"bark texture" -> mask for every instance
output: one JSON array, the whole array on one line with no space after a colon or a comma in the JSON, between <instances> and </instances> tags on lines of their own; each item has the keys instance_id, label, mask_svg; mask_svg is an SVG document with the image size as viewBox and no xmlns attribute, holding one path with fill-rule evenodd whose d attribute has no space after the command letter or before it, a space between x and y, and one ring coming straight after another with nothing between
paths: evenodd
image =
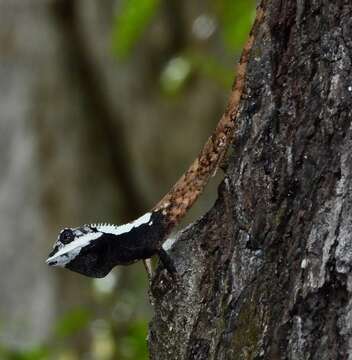
<instances>
[{"instance_id":1,"label":"bark texture","mask_svg":"<svg viewBox=\"0 0 352 360\"><path fill-rule=\"evenodd\" d=\"M219 188L219 197L213 208L200 220L180 233L171 252L179 272L178 282L170 278L160 267L151 290L155 299L155 315L150 327L149 342L151 359L352 359L352 245L351 241L352 213L352 136L351 119L352 87L351 66L352 44L352 5L350 1L306 0L273 0L264 2L265 18L258 32L248 67L245 94L224 181Z\"/></svg>"}]
</instances>

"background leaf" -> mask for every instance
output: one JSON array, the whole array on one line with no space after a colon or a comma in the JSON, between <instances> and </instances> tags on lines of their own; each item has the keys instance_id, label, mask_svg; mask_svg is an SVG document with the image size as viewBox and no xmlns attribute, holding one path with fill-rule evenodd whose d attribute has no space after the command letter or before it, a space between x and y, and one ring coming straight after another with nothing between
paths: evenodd
<instances>
[{"instance_id":1,"label":"background leaf","mask_svg":"<svg viewBox=\"0 0 352 360\"><path fill-rule=\"evenodd\" d=\"M156 11L160 2L159 0L126 0L122 2L122 7L119 11L114 24L112 37L113 45L113 50L116 55L121 58L128 56L132 48L150 22Z\"/></svg>"},{"instance_id":2,"label":"background leaf","mask_svg":"<svg viewBox=\"0 0 352 360\"><path fill-rule=\"evenodd\" d=\"M26 350L13 350L7 349L0 347L0 359L7 360L41 360L48 359L48 357L49 353L48 353L47 349L46 349L42 347L38 347Z\"/></svg>"},{"instance_id":3,"label":"background leaf","mask_svg":"<svg viewBox=\"0 0 352 360\"><path fill-rule=\"evenodd\" d=\"M240 49L247 37L250 30L251 24L255 15L255 1L251 0L239 0L235 1L231 0L219 0L216 4L222 26L222 35L225 43L229 51L234 51Z\"/></svg>"},{"instance_id":4,"label":"background leaf","mask_svg":"<svg viewBox=\"0 0 352 360\"><path fill-rule=\"evenodd\" d=\"M55 332L57 336L62 337L67 337L72 335L76 333L87 326L91 320L91 316L90 312L86 309L82 308L77 308L69 311L59 320L56 326L56 330Z\"/></svg>"}]
</instances>

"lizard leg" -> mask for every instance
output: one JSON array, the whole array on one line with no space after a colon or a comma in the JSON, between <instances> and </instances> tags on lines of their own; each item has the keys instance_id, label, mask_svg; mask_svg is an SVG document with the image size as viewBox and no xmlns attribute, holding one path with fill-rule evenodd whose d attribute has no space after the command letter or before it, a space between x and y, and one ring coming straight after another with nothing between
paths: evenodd
<instances>
[{"instance_id":1,"label":"lizard leg","mask_svg":"<svg viewBox=\"0 0 352 360\"><path fill-rule=\"evenodd\" d=\"M153 276L153 272L152 265L150 257L149 259L144 259L143 262L144 266L148 276L149 282L150 284Z\"/></svg>"},{"instance_id":2,"label":"lizard leg","mask_svg":"<svg viewBox=\"0 0 352 360\"><path fill-rule=\"evenodd\" d=\"M176 268L172 259L162 247L158 252L159 259L170 274L174 274L177 272Z\"/></svg>"}]
</instances>

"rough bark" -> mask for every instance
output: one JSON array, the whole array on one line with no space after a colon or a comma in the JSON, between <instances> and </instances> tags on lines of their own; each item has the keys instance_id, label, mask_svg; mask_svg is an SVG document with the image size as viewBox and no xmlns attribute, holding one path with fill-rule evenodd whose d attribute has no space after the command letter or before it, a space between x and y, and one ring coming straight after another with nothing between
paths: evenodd
<instances>
[{"instance_id":1,"label":"rough bark","mask_svg":"<svg viewBox=\"0 0 352 360\"><path fill-rule=\"evenodd\" d=\"M225 178L219 189L218 199L214 206L202 219L179 234L171 253L179 272L178 282L170 278L160 267L151 290L155 299L155 315L150 327L149 342L151 359L352 359L352 279L351 275L352 255L351 234L352 198L352 136L351 119L352 83L351 73L352 29L352 5L349 1L307 0L273 0L267 1L265 19L257 35L247 72L246 97L241 105L241 111Z\"/></svg>"}]
</instances>

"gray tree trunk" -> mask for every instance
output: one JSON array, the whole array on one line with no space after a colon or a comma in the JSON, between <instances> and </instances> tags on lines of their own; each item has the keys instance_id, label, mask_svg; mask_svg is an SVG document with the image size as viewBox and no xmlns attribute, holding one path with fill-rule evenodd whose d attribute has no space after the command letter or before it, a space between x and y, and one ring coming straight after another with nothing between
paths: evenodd
<instances>
[{"instance_id":1,"label":"gray tree trunk","mask_svg":"<svg viewBox=\"0 0 352 360\"><path fill-rule=\"evenodd\" d=\"M151 290L155 299L155 315L150 327L149 342L151 359L352 359L352 242L352 131L351 124L352 84L351 67L352 45L352 2L343 0L272 0L266 4L265 19L257 35L248 68L246 89L228 167L215 205L202 219L182 232L172 250L180 278L176 283L160 268Z\"/></svg>"}]
</instances>

